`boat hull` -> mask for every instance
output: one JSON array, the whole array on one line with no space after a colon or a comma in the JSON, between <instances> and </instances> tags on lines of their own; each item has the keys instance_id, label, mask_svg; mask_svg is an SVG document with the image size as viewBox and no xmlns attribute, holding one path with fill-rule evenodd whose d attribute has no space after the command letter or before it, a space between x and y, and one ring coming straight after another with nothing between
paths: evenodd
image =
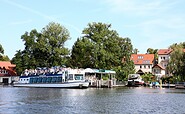
<instances>
[{"instance_id":1,"label":"boat hull","mask_svg":"<svg viewBox=\"0 0 185 114\"><path fill-rule=\"evenodd\" d=\"M43 88L88 88L89 86L89 82L67 82L63 83L52 83L54 84L50 83L43 83L45 84L42 83L38 84L40 83L28 84L30 83L25 84L19 83L12 85L15 87L28 87Z\"/></svg>"}]
</instances>

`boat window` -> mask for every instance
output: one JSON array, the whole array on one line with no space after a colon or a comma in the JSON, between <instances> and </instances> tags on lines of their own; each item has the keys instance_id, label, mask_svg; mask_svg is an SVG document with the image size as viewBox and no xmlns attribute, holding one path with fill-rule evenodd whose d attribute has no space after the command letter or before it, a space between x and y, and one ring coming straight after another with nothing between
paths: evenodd
<instances>
[{"instance_id":1,"label":"boat window","mask_svg":"<svg viewBox=\"0 0 185 114\"><path fill-rule=\"evenodd\" d=\"M43 77L42 82L42 83L46 83L47 77Z\"/></svg>"},{"instance_id":2,"label":"boat window","mask_svg":"<svg viewBox=\"0 0 185 114\"><path fill-rule=\"evenodd\" d=\"M52 77L48 77L46 82L49 83L51 83Z\"/></svg>"},{"instance_id":3,"label":"boat window","mask_svg":"<svg viewBox=\"0 0 185 114\"><path fill-rule=\"evenodd\" d=\"M33 83L33 78L30 78L29 83Z\"/></svg>"},{"instance_id":4,"label":"boat window","mask_svg":"<svg viewBox=\"0 0 185 114\"><path fill-rule=\"evenodd\" d=\"M62 77L57 77L57 82L61 82L62 81Z\"/></svg>"},{"instance_id":5,"label":"boat window","mask_svg":"<svg viewBox=\"0 0 185 114\"><path fill-rule=\"evenodd\" d=\"M75 80L83 80L83 75L81 74L75 74Z\"/></svg>"},{"instance_id":6,"label":"boat window","mask_svg":"<svg viewBox=\"0 0 185 114\"><path fill-rule=\"evenodd\" d=\"M73 74L69 74L68 78L69 80L73 80Z\"/></svg>"},{"instance_id":7,"label":"boat window","mask_svg":"<svg viewBox=\"0 0 185 114\"><path fill-rule=\"evenodd\" d=\"M52 77L52 78L51 82L54 83L56 82L57 78L58 77Z\"/></svg>"},{"instance_id":8,"label":"boat window","mask_svg":"<svg viewBox=\"0 0 185 114\"><path fill-rule=\"evenodd\" d=\"M33 83L36 83L37 82L37 78L33 78Z\"/></svg>"},{"instance_id":9,"label":"boat window","mask_svg":"<svg viewBox=\"0 0 185 114\"><path fill-rule=\"evenodd\" d=\"M39 77L37 81L37 83L41 83L42 81L42 77Z\"/></svg>"}]
</instances>

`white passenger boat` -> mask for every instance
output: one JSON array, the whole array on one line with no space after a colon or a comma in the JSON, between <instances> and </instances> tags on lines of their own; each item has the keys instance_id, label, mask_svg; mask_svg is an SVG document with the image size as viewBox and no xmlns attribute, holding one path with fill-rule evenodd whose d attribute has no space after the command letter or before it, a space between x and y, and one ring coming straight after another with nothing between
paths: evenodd
<instances>
[{"instance_id":1,"label":"white passenger boat","mask_svg":"<svg viewBox=\"0 0 185 114\"><path fill-rule=\"evenodd\" d=\"M89 82L85 80L85 72L84 72L79 69L71 69L69 70L64 70L57 72L59 73L54 74L50 74L34 75L20 76L20 78L18 82L17 83L15 82L13 86L16 87L33 87L50 88L88 88L89 86Z\"/></svg>"}]
</instances>

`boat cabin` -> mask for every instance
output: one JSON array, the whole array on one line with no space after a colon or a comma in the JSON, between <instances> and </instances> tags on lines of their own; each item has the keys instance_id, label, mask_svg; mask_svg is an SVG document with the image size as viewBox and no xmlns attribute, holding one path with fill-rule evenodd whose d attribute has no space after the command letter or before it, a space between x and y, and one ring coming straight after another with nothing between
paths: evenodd
<instances>
[{"instance_id":1,"label":"boat cabin","mask_svg":"<svg viewBox=\"0 0 185 114\"><path fill-rule=\"evenodd\" d=\"M62 69L64 70L57 72L59 73L50 74L52 73L37 75L29 75L29 72L27 76L24 76L24 75L20 77L20 79L18 83L57 83L72 82L85 80L85 74L82 70L78 69Z\"/></svg>"}]
</instances>

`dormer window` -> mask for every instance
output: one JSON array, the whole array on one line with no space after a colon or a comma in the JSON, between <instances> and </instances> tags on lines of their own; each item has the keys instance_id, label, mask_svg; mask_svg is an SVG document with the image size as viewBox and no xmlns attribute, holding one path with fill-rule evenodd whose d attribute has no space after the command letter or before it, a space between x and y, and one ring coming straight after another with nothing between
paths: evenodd
<instances>
[{"instance_id":1,"label":"dormer window","mask_svg":"<svg viewBox=\"0 0 185 114\"><path fill-rule=\"evenodd\" d=\"M138 59L143 59L143 56L138 56Z\"/></svg>"}]
</instances>

